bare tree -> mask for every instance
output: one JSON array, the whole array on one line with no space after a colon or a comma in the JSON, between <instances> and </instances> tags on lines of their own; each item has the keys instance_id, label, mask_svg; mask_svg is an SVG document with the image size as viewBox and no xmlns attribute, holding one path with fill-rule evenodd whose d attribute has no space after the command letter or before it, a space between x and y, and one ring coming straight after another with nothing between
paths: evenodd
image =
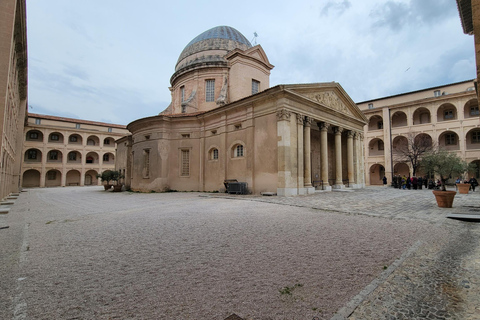
<instances>
[{"instance_id":1,"label":"bare tree","mask_svg":"<svg viewBox=\"0 0 480 320\"><path fill-rule=\"evenodd\" d=\"M396 162L410 163L413 170L413 176L415 176L420 166L420 162L423 156L427 153L435 149L435 147L431 137L427 134L421 133L418 134L413 132L409 132L402 140L401 138L392 146L393 150L392 151Z\"/></svg>"}]
</instances>

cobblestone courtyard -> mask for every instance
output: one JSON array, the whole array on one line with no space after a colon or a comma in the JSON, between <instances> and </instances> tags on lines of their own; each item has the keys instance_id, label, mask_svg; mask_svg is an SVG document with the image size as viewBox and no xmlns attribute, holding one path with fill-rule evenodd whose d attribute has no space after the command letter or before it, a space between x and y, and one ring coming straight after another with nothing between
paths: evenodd
<instances>
[{"instance_id":1,"label":"cobblestone courtyard","mask_svg":"<svg viewBox=\"0 0 480 320\"><path fill-rule=\"evenodd\" d=\"M287 198L283 197L231 196L222 194L186 193L143 194L126 192L112 193L97 187L70 187L66 188L32 189L21 193L8 214L0 216L0 231L1 250L0 283L0 319L224 319L234 313L245 319L419 319L480 319L480 224L447 219L449 213L480 214L480 192L457 196L452 209L439 209L430 190L403 191L380 187L369 187L362 190L333 192Z\"/></svg>"}]
</instances>

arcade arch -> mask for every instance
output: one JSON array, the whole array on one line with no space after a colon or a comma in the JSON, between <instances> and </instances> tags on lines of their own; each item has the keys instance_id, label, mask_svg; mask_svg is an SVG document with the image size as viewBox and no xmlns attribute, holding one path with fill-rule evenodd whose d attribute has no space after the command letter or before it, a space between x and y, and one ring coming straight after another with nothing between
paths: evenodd
<instances>
[{"instance_id":1,"label":"arcade arch","mask_svg":"<svg viewBox=\"0 0 480 320\"><path fill-rule=\"evenodd\" d=\"M42 152L39 150L35 148L31 148L27 150L24 155L24 162L30 163L35 162L41 162L42 160Z\"/></svg>"},{"instance_id":2,"label":"arcade arch","mask_svg":"<svg viewBox=\"0 0 480 320\"><path fill-rule=\"evenodd\" d=\"M63 134L62 134L58 132L53 132L49 134L48 138L48 142L51 143L62 143L64 142L64 138Z\"/></svg>"},{"instance_id":3,"label":"arcade arch","mask_svg":"<svg viewBox=\"0 0 480 320\"><path fill-rule=\"evenodd\" d=\"M392 116L392 127L398 127L407 126L408 124L407 118L406 114L402 111L396 111Z\"/></svg>"},{"instance_id":4,"label":"arcade arch","mask_svg":"<svg viewBox=\"0 0 480 320\"><path fill-rule=\"evenodd\" d=\"M41 131L37 130L29 130L26 134L26 139L24 140L28 141L43 142L43 134Z\"/></svg>"},{"instance_id":5,"label":"arcade arch","mask_svg":"<svg viewBox=\"0 0 480 320\"><path fill-rule=\"evenodd\" d=\"M66 177L66 186L76 186L80 185L80 172L77 170L71 170L67 172Z\"/></svg>"},{"instance_id":6,"label":"arcade arch","mask_svg":"<svg viewBox=\"0 0 480 320\"><path fill-rule=\"evenodd\" d=\"M431 117L430 112L427 108L423 107L419 107L421 108L416 109L413 115L413 125L415 125L431 123Z\"/></svg>"},{"instance_id":7,"label":"arcade arch","mask_svg":"<svg viewBox=\"0 0 480 320\"><path fill-rule=\"evenodd\" d=\"M85 176L84 185L88 186L93 185L98 185L97 171L93 170L88 170L85 174Z\"/></svg>"},{"instance_id":8,"label":"arcade arch","mask_svg":"<svg viewBox=\"0 0 480 320\"><path fill-rule=\"evenodd\" d=\"M437 110L437 121L442 122L440 121L445 121L456 120L457 118L457 110L455 106L453 104L449 103L445 103L440 106Z\"/></svg>"},{"instance_id":9,"label":"arcade arch","mask_svg":"<svg viewBox=\"0 0 480 320\"><path fill-rule=\"evenodd\" d=\"M452 131L444 131L439 137L438 143L439 147L440 147L446 150L459 150L460 148L459 139L458 134Z\"/></svg>"},{"instance_id":10,"label":"arcade arch","mask_svg":"<svg viewBox=\"0 0 480 320\"><path fill-rule=\"evenodd\" d=\"M384 142L383 140L378 138L375 138L371 140L369 144L369 156L383 156L384 154Z\"/></svg>"},{"instance_id":11,"label":"arcade arch","mask_svg":"<svg viewBox=\"0 0 480 320\"><path fill-rule=\"evenodd\" d=\"M55 169L52 169L46 172L45 182L45 186L47 187L50 187L61 186L61 177L62 175L60 171Z\"/></svg>"},{"instance_id":12,"label":"arcade arch","mask_svg":"<svg viewBox=\"0 0 480 320\"><path fill-rule=\"evenodd\" d=\"M464 117L467 118L471 118L478 117L480 116L480 112L478 103L477 99L471 99L465 104L464 109Z\"/></svg>"},{"instance_id":13,"label":"arcade arch","mask_svg":"<svg viewBox=\"0 0 480 320\"><path fill-rule=\"evenodd\" d=\"M383 165L379 164L375 164L371 166L369 171L370 175L370 184L373 185L381 185L383 184L383 180L382 180L385 175L385 169Z\"/></svg>"},{"instance_id":14,"label":"arcade arch","mask_svg":"<svg viewBox=\"0 0 480 320\"><path fill-rule=\"evenodd\" d=\"M36 187L40 187L40 173L38 170L32 169L28 169L30 170L26 170L23 174L22 181L22 187L27 188Z\"/></svg>"},{"instance_id":15,"label":"arcade arch","mask_svg":"<svg viewBox=\"0 0 480 320\"><path fill-rule=\"evenodd\" d=\"M374 115L369 119L368 130L370 131L374 130L378 130L383 129L383 119L382 117L378 115Z\"/></svg>"}]
</instances>

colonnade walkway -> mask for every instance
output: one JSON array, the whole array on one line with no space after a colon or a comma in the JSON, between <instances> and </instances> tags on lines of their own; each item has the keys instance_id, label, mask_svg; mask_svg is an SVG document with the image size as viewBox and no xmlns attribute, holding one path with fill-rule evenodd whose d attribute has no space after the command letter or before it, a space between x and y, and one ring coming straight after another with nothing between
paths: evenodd
<instances>
[{"instance_id":1,"label":"colonnade walkway","mask_svg":"<svg viewBox=\"0 0 480 320\"><path fill-rule=\"evenodd\" d=\"M396 319L438 318L477 319L480 315L480 224L445 218L450 213L480 214L480 194L478 190L467 195L457 195L452 209L439 209L430 190L401 190L383 187L317 193L305 196L287 197L194 193L113 193L100 187L31 188L21 194L7 214L0 215L0 319L224 319L233 313L244 319Z\"/></svg>"}]
</instances>

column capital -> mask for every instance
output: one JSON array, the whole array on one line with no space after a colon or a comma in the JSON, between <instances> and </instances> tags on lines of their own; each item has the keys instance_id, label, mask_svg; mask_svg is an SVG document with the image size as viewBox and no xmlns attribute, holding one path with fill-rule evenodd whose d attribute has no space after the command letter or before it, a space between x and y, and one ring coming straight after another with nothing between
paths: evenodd
<instances>
[{"instance_id":1,"label":"column capital","mask_svg":"<svg viewBox=\"0 0 480 320\"><path fill-rule=\"evenodd\" d=\"M327 131L329 129L330 125L330 124L323 122L322 121L319 125L321 131Z\"/></svg>"},{"instance_id":2,"label":"column capital","mask_svg":"<svg viewBox=\"0 0 480 320\"><path fill-rule=\"evenodd\" d=\"M310 117L307 117L306 115L304 122L305 120L304 124L305 126L310 127L313 121L314 120Z\"/></svg>"},{"instance_id":3,"label":"column capital","mask_svg":"<svg viewBox=\"0 0 480 320\"><path fill-rule=\"evenodd\" d=\"M298 114L296 114L297 124L299 124L303 125L304 121L304 116L300 114L296 113Z\"/></svg>"},{"instance_id":4,"label":"column capital","mask_svg":"<svg viewBox=\"0 0 480 320\"><path fill-rule=\"evenodd\" d=\"M341 135L344 130L343 128L339 127L334 127L333 129L335 134L337 135Z\"/></svg>"},{"instance_id":5,"label":"column capital","mask_svg":"<svg viewBox=\"0 0 480 320\"><path fill-rule=\"evenodd\" d=\"M290 121L291 113L291 112L286 109L279 109L276 114L277 116L277 120L279 121L283 120Z\"/></svg>"},{"instance_id":6,"label":"column capital","mask_svg":"<svg viewBox=\"0 0 480 320\"><path fill-rule=\"evenodd\" d=\"M347 137L350 138L354 138L356 134L356 132L352 130L348 130L347 133Z\"/></svg>"}]
</instances>

